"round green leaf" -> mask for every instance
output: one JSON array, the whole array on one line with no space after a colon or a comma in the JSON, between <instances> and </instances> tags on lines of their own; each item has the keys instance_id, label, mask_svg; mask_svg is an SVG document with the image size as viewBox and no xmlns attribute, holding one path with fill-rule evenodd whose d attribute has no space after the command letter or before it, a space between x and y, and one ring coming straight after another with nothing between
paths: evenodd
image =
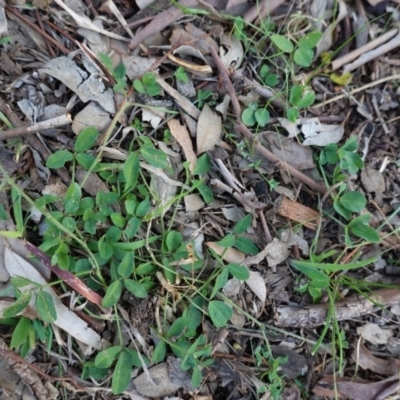
<instances>
[{"instance_id":1,"label":"round green leaf","mask_svg":"<svg viewBox=\"0 0 400 400\"><path fill-rule=\"evenodd\" d=\"M215 327L220 328L226 325L226 324L233 314L233 312L230 306L221 301L211 301L208 306L208 312L211 319Z\"/></svg>"},{"instance_id":2,"label":"round green leaf","mask_svg":"<svg viewBox=\"0 0 400 400\"><path fill-rule=\"evenodd\" d=\"M46 166L49 168L54 169L63 167L66 162L72 161L74 157L72 153L66 150L60 150L56 152L49 156L46 162Z\"/></svg>"},{"instance_id":3,"label":"round green leaf","mask_svg":"<svg viewBox=\"0 0 400 400\"><path fill-rule=\"evenodd\" d=\"M296 122L296 121L299 116L299 111L297 107L290 107L287 111L287 117L290 122Z\"/></svg>"},{"instance_id":4,"label":"round green leaf","mask_svg":"<svg viewBox=\"0 0 400 400\"><path fill-rule=\"evenodd\" d=\"M271 40L278 49L282 51L287 53L291 53L294 49L294 47L291 41L284 36L275 34L270 36Z\"/></svg>"},{"instance_id":5,"label":"round green leaf","mask_svg":"<svg viewBox=\"0 0 400 400\"><path fill-rule=\"evenodd\" d=\"M182 234L179 232L175 231L171 231L167 234L166 241L166 245L169 252L173 252L175 250L181 245L182 241Z\"/></svg>"},{"instance_id":6,"label":"round green leaf","mask_svg":"<svg viewBox=\"0 0 400 400\"><path fill-rule=\"evenodd\" d=\"M310 90L306 90L308 91L303 92L303 95L301 99L296 104L298 108L305 108L309 107L314 103L315 99L315 95L314 91Z\"/></svg>"},{"instance_id":7,"label":"round green leaf","mask_svg":"<svg viewBox=\"0 0 400 400\"><path fill-rule=\"evenodd\" d=\"M249 108L246 108L243 112L241 117L242 121L245 125L250 127L254 125L256 122L256 121L253 110Z\"/></svg>"},{"instance_id":8,"label":"round green leaf","mask_svg":"<svg viewBox=\"0 0 400 400\"><path fill-rule=\"evenodd\" d=\"M275 74L268 74L264 79L265 84L272 87L276 86L278 82L278 76Z\"/></svg>"},{"instance_id":9,"label":"round green leaf","mask_svg":"<svg viewBox=\"0 0 400 400\"><path fill-rule=\"evenodd\" d=\"M102 302L102 306L106 308L110 307L116 304L119 300L120 299L122 286L120 281L119 280L114 282L108 287L105 295Z\"/></svg>"},{"instance_id":10,"label":"round green leaf","mask_svg":"<svg viewBox=\"0 0 400 400\"><path fill-rule=\"evenodd\" d=\"M87 127L82 130L77 137L74 148L75 153L76 152L84 152L88 150L94 146L98 137L99 133L97 129L93 127Z\"/></svg>"},{"instance_id":11,"label":"round green leaf","mask_svg":"<svg viewBox=\"0 0 400 400\"><path fill-rule=\"evenodd\" d=\"M301 47L294 52L294 62L298 65L304 67L309 67L312 63L312 59L313 61L314 54L313 50L307 48Z\"/></svg>"},{"instance_id":12,"label":"round green leaf","mask_svg":"<svg viewBox=\"0 0 400 400\"><path fill-rule=\"evenodd\" d=\"M256 120L256 121L260 127L264 127L268 124L270 117L269 111L263 108L260 108L255 111L254 116Z\"/></svg>"},{"instance_id":13,"label":"round green leaf","mask_svg":"<svg viewBox=\"0 0 400 400\"><path fill-rule=\"evenodd\" d=\"M364 195L358 192L354 191L349 191L340 198L340 202L346 209L351 211L354 212L359 212L365 208L366 204L366 199Z\"/></svg>"}]
</instances>

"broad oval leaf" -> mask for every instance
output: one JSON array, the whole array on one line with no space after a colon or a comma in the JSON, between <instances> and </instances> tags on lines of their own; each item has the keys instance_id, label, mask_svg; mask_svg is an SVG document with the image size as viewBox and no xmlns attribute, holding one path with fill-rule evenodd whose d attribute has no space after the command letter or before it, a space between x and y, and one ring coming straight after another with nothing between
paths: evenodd
<instances>
[{"instance_id":1,"label":"broad oval leaf","mask_svg":"<svg viewBox=\"0 0 400 400\"><path fill-rule=\"evenodd\" d=\"M95 362L95 366L98 368L109 368L114 362L121 351L121 346L117 345L119 346L113 346L101 351L96 355Z\"/></svg>"},{"instance_id":2,"label":"broad oval leaf","mask_svg":"<svg viewBox=\"0 0 400 400\"><path fill-rule=\"evenodd\" d=\"M173 252L175 250L181 245L182 241L182 235L180 232L176 231L171 231L167 234L166 241L166 245L169 252Z\"/></svg>"},{"instance_id":3,"label":"broad oval leaf","mask_svg":"<svg viewBox=\"0 0 400 400\"><path fill-rule=\"evenodd\" d=\"M172 337L181 335L185 329L186 328L188 327L189 323L189 318L185 317L178 317L173 323L169 329L166 335L170 338Z\"/></svg>"},{"instance_id":4,"label":"broad oval leaf","mask_svg":"<svg viewBox=\"0 0 400 400\"><path fill-rule=\"evenodd\" d=\"M211 319L215 327L220 328L226 325L226 324L233 314L233 312L230 306L221 301L211 301L208 306L208 312Z\"/></svg>"},{"instance_id":5,"label":"broad oval leaf","mask_svg":"<svg viewBox=\"0 0 400 400\"><path fill-rule=\"evenodd\" d=\"M66 150L60 150L56 152L49 156L46 162L46 166L49 168L54 169L63 167L66 162L72 161L74 157L72 153Z\"/></svg>"},{"instance_id":6,"label":"broad oval leaf","mask_svg":"<svg viewBox=\"0 0 400 400\"><path fill-rule=\"evenodd\" d=\"M270 36L271 40L278 49L282 51L287 53L291 53L294 49L293 43L288 39L284 36L275 34Z\"/></svg>"},{"instance_id":7,"label":"broad oval leaf","mask_svg":"<svg viewBox=\"0 0 400 400\"><path fill-rule=\"evenodd\" d=\"M130 279L125 279L124 282L126 289L128 290L134 295L139 298L146 298L147 296L147 292L144 286L140 283L134 280Z\"/></svg>"},{"instance_id":8,"label":"broad oval leaf","mask_svg":"<svg viewBox=\"0 0 400 400\"><path fill-rule=\"evenodd\" d=\"M307 48L299 47L294 53L294 62L298 65L303 67L307 67L311 66L313 60L314 54L313 50Z\"/></svg>"},{"instance_id":9,"label":"broad oval leaf","mask_svg":"<svg viewBox=\"0 0 400 400\"><path fill-rule=\"evenodd\" d=\"M133 252L127 252L122 260L118 266L117 270L119 275L125 278L130 276L132 273L134 269L135 265L135 261L134 257Z\"/></svg>"},{"instance_id":10,"label":"broad oval leaf","mask_svg":"<svg viewBox=\"0 0 400 400\"><path fill-rule=\"evenodd\" d=\"M247 214L247 215L239 220L234 227L233 230L234 233L237 234L245 233L250 226L251 226L252 220L253 218L251 214Z\"/></svg>"},{"instance_id":11,"label":"broad oval leaf","mask_svg":"<svg viewBox=\"0 0 400 400\"><path fill-rule=\"evenodd\" d=\"M122 286L120 281L119 280L114 282L108 287L105 295L102 302L102 306L106 308L110 307L116 304L119 300L120 299Z\"/></svg>"},{"instance_id":12,"label":"broad oval leaf","mask_svg":"<svg viewBox=\"0 0 400 400\"><path fill-rule=\"evenodd\" d=\"M84 152L88 150L94 146L99 135L99 133L97 129L93 127L87 127L82 130L77 137L74 147L74 151L77 152Z\"/></svg>"},{"instance_id":13,"label":"broad oval leaf","mask_svg":"<svg viewBox=\"0 0 400 400\"><path fill-rule=\"evenodd\" d=\"M358 192L354 191L350 191L346 193L340 198L340 203L348 210L352 211L353 212L359 212L363 210L366 205L366 199L364 195Z\"/></svg>"},{"instance_id":14,"label":"broad oval leaf","mask_svg":"<svg viewBox=\"0 0 400 400\"><path fill-rule=\"evenodd\" d=\"M380 239L380 237L377 231L371 227L367 225L363 225L361 224L359 225L355 225L351 227L349 227L351 233L356 236L368 241L372 243L379 243Z\"/></svg>"},{"instance_id":15,"label":"broad oval leaf","mask_svg":"<svg viewBox=\"0 0 400 400\"><path fill-rule=\"evenodd\" d=\"M234 246L241 251L247 254L254 255L258 254L260 252L259 251L256 245L249 239L245 237L237 237Z\"/></svg>"}]
</instances>

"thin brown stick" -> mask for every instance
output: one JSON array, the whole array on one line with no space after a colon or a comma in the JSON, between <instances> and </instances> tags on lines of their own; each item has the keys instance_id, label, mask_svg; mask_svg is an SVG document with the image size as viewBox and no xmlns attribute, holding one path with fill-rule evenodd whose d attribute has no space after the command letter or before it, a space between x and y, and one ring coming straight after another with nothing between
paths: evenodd
<instances>
[{"instance_id":1,"label":"thin brown stick","mask_svg":"<svg viewBox=\"0 0 400 400\"><path fill-rule=\"evenodd\" d=\"M255 19L257 24L268 15L281 5L285 0L264 0L260 5L258 1L254 6L245 13L243 17L246 22L253 22Z\"/></svg>"},{"instance_id":2,"label":"thin brown stick","mask_svg":"<svg viewBox=\"0 0 400 400\"><path fill-rule=\"evenodd\" d=\"M363 295L357 294L334 304L336 320L340 321L357 318L362 315L369 314L383 308L392 306L400 303L400 289L385 288L373 292L369 294ZM304 328L310 328L319 326L325 324L328 313L330 307L329 303L314 305L309 305L305 307L276 307L275 312L275 324L281 327Z\"/></svg>"},{"instance_id":3,"label":"thin brown stick","mask_svg":"<svg viewBox=\"0 0 400 400\"><path fill-rule=\"evenodd\" d=\"M398 29L396 28L369 42L363 46L333 61L331 66L332 72L340 68L344 65L354 60L358 57L367 52L372 50L386 42L394 37L398 33Z\"/></svg>"},{"instance_id":4,"label":"thin brown stick","mask_svg":"<svg viewBox=\"0 0 400 400\"><path fill-rule=\"evenodd\" d=\"M71 123L72 119L70 114L65 114L60 116L52 118L48 120L39 122L33 125L23 125L17 128L10 129L5 131L0 131L0 141L2 141L17 137L35 133L39 132L44 130L51 129Z\"/></svg>"},{"instance_id":5,"label":"thin brown stick","mask_svg":"<svg viewBox=\"0 0 400 400\"><path fill-rule=\"evenodd\" d=\"M55 58L56 56L56 55L49 41L45 38L46 46L48 50L48 52L51 58ZM43 26L43 22L42 21L41 16L38 9L36 9L36 16L40 29L45 32L45 30Z\"/></svg>"},{"instance_id":6,"label":"thin brown stick","mask_svg":"<svg viewBox=\"0 0 400 400\"><path fill-rule=\"evenodd\" d=\"M68 54L71 52L56 40L49 35L43 30L41 29L31 21L27 18L21 14L14 8L6 4L5 7L7 11L13 14L18 18L28 25L30 27L40 34L45 38L56 46L63 52L66 54Z\"/></svg>"}]
</instances>

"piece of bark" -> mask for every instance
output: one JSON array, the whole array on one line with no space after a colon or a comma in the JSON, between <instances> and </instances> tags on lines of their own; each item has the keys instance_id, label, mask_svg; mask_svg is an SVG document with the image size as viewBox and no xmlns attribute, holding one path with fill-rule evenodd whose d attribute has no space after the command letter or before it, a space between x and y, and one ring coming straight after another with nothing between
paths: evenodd
<instances>
[{"instance_id":1,"label":"piece of bark","mask_svg":"<svg viewBox=\"0 0 400 400\"><path fill-rule=\"evenodd\" d=\"M335 315L335 319L339 321L357 318L362 315L369 314L386 307L390 307L400 303L400 289L385 288L369 293L364 296L358 294L338 302L334 305ZM329 302L324 304L312 305L300 307L276 307L274 317L275 325L280 327L303 328L312 328L322 325L326 322L330 306Z\"/></svg>"},{"instance_id":2,"label":"piece of bark","mask_svg":"<svg viewBox=\"0 0 400 400\"><path fill-rule=\"evenodd\" d=\"M1 146L0 147L0 161L1 165L5 170L8 175L9 175L13 174L16 170L17 169L17 165L14 160L13 155L13 153ZM0 178L4 177L3 176L1 169L0 172Z\"/></svg>"},{"instance_id":3,"label":"piece of bark","mask_svg":"<svg viewBox=\"0 0 400 400\"><path fill-rule=\"evenodd\" d=\"M295 201L290 200L284 196L279 196L276 200L274 204L274 211L278 214L289 219L294 221L299 222L308 228L313 230L317 229L321 221L321 217L319 213L314 210Z\"/></svg>"}]
</instances>

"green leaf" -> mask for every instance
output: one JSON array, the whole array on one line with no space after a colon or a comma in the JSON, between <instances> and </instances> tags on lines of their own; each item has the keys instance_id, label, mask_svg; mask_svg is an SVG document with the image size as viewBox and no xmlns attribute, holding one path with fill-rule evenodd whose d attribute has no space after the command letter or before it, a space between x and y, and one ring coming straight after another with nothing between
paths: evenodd
<instances>
[{"instance_id":1,"label":"green leaf","mask_svg":"<svg viewBox=\"0 0 400 400\"><path fill-rule=\"evenodd\" d=\"M149 197L146 197L143 201L139 203L136 209L135 213L137 217L143 217L149 213L150 209L151 206Z\"/></svg>"},{"instance_id":2,"label":"green leaf","mask_svg":"<svg viewBox=\"0 0 400 400\"><path fill-rule=\"evenodd\" d=\"M99 134L98 130L93 127L87 127L82 130L77 137L76 142L75 140L74 151L77 152L84 152L90 149L94 146L99 135Z\"/></svg>"},{"instance_id":3,"label":"green leaf","mask_svg":"<svg viewBox=\"0 0 400 400\"><path fill-rule=\"evenodd\" d=\"M254 116L256 121L260 127L264 127L268 124L270 117L269 111L264 108L260 108L255 111Z\"/></svg>"},{"instance_id":4,"label":"green leaf","mask_svg":"<svg viewBox=\"0 0 400 400\"><path fill-rule=\"evenodd\" d=\"M212 202L214 199L213 192L211 188L204 183L200 183L197 187L197 188L203 199L207 204ZM195 184L199 181L193 180L192 179L192 183Z\"/></svg>"},{"instance_id":5,"label":"green leaf","mask_svg":"<svg viewBox=\"0 0 400 400\"><path fill-rule=\"evenodd\" d=\"M202 382L203 379L201 371L198 367L194 367L191 379L191 385L195 388L199 387Z\"/></svg>"},{"instance_id":6,"label":"green leaf","mask_svg":"<svg viewBox=\"0 0 400 400\"><path fill-rule=\"evenodd\" d=\"M226 325L226 324L233 314L233 312L230 306L221 301L211 301L208 306L208 312L211 319L215 327L220 328Z\"/></svg>"},{"instance_id":7,"label":"green leaf","mask_svg":"<svg viewBox=\"0 0 400 400\"><path fill-rule=\"evenodd\" d=\"M181 245L182 241L182 235L180 232L176 231L169 231L166 238L166 245L169 252L173 252L175 250Z\"/></svg>"},{"instance_id":8,"label":"green leaf","mask_svg":"<svg viewBox=\"0 0 400 400\"><path fill-rule=\"evenodd\" d=\"M132 217L128 222L125 229L125 234L128 239L130 239L134 237L138 231L142 222L139 218L135 217Z\"/></svg>"},{"instance_id":9,"label":"green leaf","mask_svg":"<svg viewBox=\"0 0 400 400\"><path fill-rule=\"evenodd\" d=\"M156 77L154 73L152 72L147 72L143 74L142 79L141 79L144 86L150 86L156 84Z\"/></svg>"},{"instance_id":10,"label":"green leaf","mask_svg":"<svg viewBox=\"0 0 400 400\"><path fill-rule=\"evenodd\" d=\"M31 298L31 292L26 292L21 295L14 303L4 309L2 313L2 317L5 318L9 318L14 316L23 311L28 305Z\"/></svg>"},{"instance_id":11,"label":"green leaf","mask_svg":"<svg viewBox=\"0 0 400 400\"><path fill-rule=\"evenodd\" d=\"M116 304L119 300L121 296L121 292L122 286L120 281L119 280L114 282L108 287L105 295L102 302L102 306L106 308L110 307Z\"/></svg>"},{"instance_id":12,"label":"green leaf","mask_svg":"<svg viewBox=\"0 0 400 400\"><path fill-rule=\"evenodd\" d=\"M291 41L284 36L275 34L270 36L271 40L278 49L282 51L287 53L291 53L294 49L294 47Z\"/></svg>"},{"instance_id":13,"label":"green leaf","mask_svg":"<svg viewBox=\"0 0 400 400\"><path fill-rule=\"evenodd\" d=\"M328 275L326 273L319 270L315 267L310 266L311 263L304 262L297 260L290 259L289 261L290 265L309 277L313 282L314 286L317 285L316 287L326 288L329 287L330 280Z\"/></svg>"},{"instance_id":14,"label":"green leaf","mask_svg":"<svg viewBox=\"0 0 400 400\"><path fill-rule=\"evenodd\" d=\"M98 368L110 368L120 353L122 348L121 346L113 346L101 351L96 355L95 360L95 366Z\"/></svg>"},{"instance_id":15,"label":"green leaf","mask_svg":"<svg viewBox=\"0 0 400 400\"><path fill-rule=\"evenodd\" d=\"M237 279L244 281L250 278L248 267L237 264L231 263L233 264L229 264L228 263L227 268L230 274Z\"/></svg>"},{"instance_id":16,"label":"green leaf","mask_svg":"<svg viewBox=\"0 0 400 400\"><path fill-rule=\"evenodd\" d=\"M129 277L133 272L135 265L135 259L133 253L134 252L127 252L122 260L118 266L117 270L119 275L124 278Z\"/></svg>"},{"instance_id":17,"label":"green leaf","mask_svg":"<svg viewBox=\"0 0 400 400\"><path fill-rule=\"evenodd\" d=\"M114 71L114 76L117 81L119 81L123 80L126 76L126 68L124 64L122 63L121 63L117 65Z\"/></svg>"},{"instance_id":18,"label":"green leaf","mask_svg":"<svg viewBox=\"0 0 400 400\"><path fill-rule=\"evenodd\" d=\"M113 254L114 250L112 246L108 243L104 241L104 235L99 241L99 253L102 258L107 260L111 258Z\"/></svg>"},{"instance_id":19,"label":"green leaf","mask_svg":"<svg viewBox=\"0 0 400 400\"><path fill-rule=\"evenodd\" d=\"M57 319L57 315L53 299L51 295L47 292L42 290L37 294L36 301L36 306L38 313L39 317L45 322L49 323L53 323Z\"/></svg>"},{"instance_id":20,"label":"green leaf","mask_svg":"<svg viewBox=\"0 0 400 400\"><path fill-rule=\"evenodd\" d=\"M318 43L322 37L322 33L319 31L315 30L313 31L308 33L300 39L298 43L298 47L311 49L317 46Z\"/></svg>"},{"instance_id":21,"label":"green leaf","mask_svg":"<svg viewBox=\"0 0 400 400\"><path fill-rule=\"evenodd\" d=\"M160 340L154 349L153 353L151 358L154 363L159 363L164 360L166 353L166 343L162 340Z\"/></svg>"},{"instance_id":22,"label":"green leaf","mask_svg":"<svg viewBox=\"0 0 400 400\"><path fill-rule=\"evenodd\" d=\"M161 92L161 87L160 85L156 83L157 84L147 86L145 87L146 93L150 96L156 96L160 94Z\"/></svg>"},{"instance_id":23,"label":"green leaf","mask_svg":"<svg viewBox=\"0 0 400 400\"><path fill-rule=\"evenodd\" d=\"M303 94L302 98L297 102L296 106L299 108L305 108L309 107L314 103L315 99L315 95L314 91L310 90L306 90Z\"/></svg>"},{"instance_id":24,"label":"green leaf","mask_svg":"<svg viewBox=\"0 0 400 400\"><path fill-rule=\"evenodd\" d=\"M124 279L124 284L127 290L133 294L135 296L139 298L146 298L147 296L147 292L143 285L140 283L134 280L130 279Z\"/></svg>"},{"instance_id":25,"label":"green leaf","mask_svg":"<svg viewBox=\"0 0 400 400\"><path fill-rule=\"evenodd\" d=\"M102 53L101 53L97 56L99 57L101 61L108 70L108 71L112 72L113 70L113 66L111 58L106 54Z\"/></svg>"},{"instance_id":26,"label":"green leaf","mask_svg":"<svg viewBox=\"0 0 400 400\"><path fill-rule=\"evenodd\" d=\"M364 195L358 192L354 191L350 191L346 193L340 198L340 203L347 209L353 212L359 212L365 208L366 204L366 199Z\"/></svg>"},{"instance_id":27,"label":"green leaf","mask_svg":"<svg viewBox=\"0 0 400 400\"><path fill-rule=\"evenodd\" d=\"M147 365L151 362L148 358L143 355L142 355L137 351L130 348L125 348L124 350L129 356L129 363L134 366L137 367L142 367L143 365Z\"/></svg>"},{"instance_id":28,"label":"green leaf","mask_svg":"<svg viewBox=\"0 0 400 400\"><path fill-rule=\"evenodd\" d=\"M349 220L350 219L352 214L351 211L346 208L341 204L339 196L336 196L334 200L334 201L333 205L336 212L347 220Z\"/></svg>"},{"instance_id":29,"label":"green leaf","mask_svg":"<svg viewBox=\"0 0 400 400\"><path fill-rule=\"evenodd\" d=\"M212 165L209 155L206 152L199 157L197 161L196 166L193 172L194 175L199 175L207 173L211 169Z\"/></svg>"},{"instance_id":30,"label":"green leaf","mask_svg":"<svg viewBox=\"0 0 400 400\"><path fill-rule=\"evenodd\" d=\"M146 92L144 87L141 81L137 79L135 79L133 83L133 85L137 92L141 94L145 94Z\"/></svg>"},{"instance_id":31,"label":"green leaf","mask_svg":"<svg viewBox=\"0 0 400 400\"><path fill-rule=\"evenodd\" d=\"M105 240L108 242L118 242L121 238L122 234L121 229L115 226L111 226L107 231L105 235Z\"/></svg>"},{"instance_id":32,"label":"green leaf","mask_svg":"<svg viewBox=\"0 0 400 400\"><path fill-rule=\"evenodd\" d=\"M321 263L315 263L310 261L300 260L292 260L294 259L289 260L290 264L294 267L299 269L305 267L310 268L315 270L320 269L324 271L330 272L334 272L345 271L364 267L376 261L378 257L374 257L358 262L347 264Z\"/></svg>"},{"instance_id":33,"label":"green leaf","mask_svg":"<svg viewBox=\"0 0 400 400\"><path fill-rule=\"evenodd\" d=\"M221 240L217 242L216 243L220 246L226 248L231 247L235 245L236 239L234 235L230 234L228 234Z\"/></svg>"},{"instance_id":34,"label":"green leaf","mask_svg":"<svg viewBox=\"0 0 400 400\"><path fill-rule=\"evenodd\" d=\"M125 161L124 164L123 168L123 172L126 183L125 189L130 188L134 188L136 185L138 179L139 169L140 171L139 157L137 153L131 153Z\"/></svg>"},{"instance_id":35,"label":"green leaf","mask_svg":"<svg viewBox=\"0 0 400 400\"><path fill-rule=\"evenodd\" d=\"M10 348L12 349L20 347L22 345L27 342L28 338L28 336L32 322L31 320L25 317L21 317L18 322L13 331L10 344Z\"/></svg>"},{"instance_id":36,"label":"green leaf","mask_svg":"<svg viewBox=\"0 0 400 400\"><path fill-rule=\"evenodd\" d=\"M180 336L187 327L188 327L189 323L189 319L186 317L178 317L173 323L166 334L167 337L169 338L177 336Z\"/></svg>"},{"instance_id":37,"label":"green leaf","mask_svg":"<svg viewBox=\"0 0 400 400\"><path fill-rule=\"evenodd\" d=\"M146 161L151 165L158 168L164 168L166 169L170 167L167 154L160 150L148 145L146 145L141 148L141 154Z\"/></svg>"},{"instance_id":38,"label":"green leaf","mask_svg":"<svg viewBox=\"0 0 400 400\"><path fill-rule=\"evenodd\" d=\"M55 169L63 167L66 162L72 161L74 157L72 153L66 150L59 150L49 156L46 162L46 165L48 168Z\"/></svg>"},{"instance_id":39,"label":"green leaf","mask_svg":"<svg viewBox=\"0 0 400 400\"><path fill-rule=\"evenodd\" d=\"M119 213L112 213L110 216L111 219L113 223L116 227L122 228L124 227L126 222L124 217Z\"/></svg>"},{"instance_id":40,"label":"green leaf","mask_svg":"<svg viewBox=\"0 0 400 400\"><path fill-rule=\"evenodd\" d=\"M36 284L29 279L24 277L16 276L15 277L11 277L10 280L12 284L15 288L19 288L30 285L34 284L34 285ZM35 285L39 286L38 284Z\"/></svg>"},{"instance_id":41,"label":"green leaf","mask_svg":"<svg viewBox=\"0 0 400 400\"><path fill-rule=\"evenodd\" d=\"M248 108L246 108L243 112L241 117L242 121L246 126L251 127L255 125L256 121L255 117L254 112L252 109Z\"/></svg>"},{"instance_id":42,"label":"green leaf","mask_svg":"<svg viewBox=\"0 0 400 400\"><path fill-rule=\"evenodd\" d=\"M294 53L294 62L298 65L303 67L307 67L311 66L313 60L314 54L313 50L312 50L308 48L300 47Z\"/></svg>"},{"instance_id":43,"label":"green leaf","mask_svg":"<svg viewBox=\"0 0 400 400\"><path fill-rule=\"evenodd\" d=\"M214 287L210 296L210 298L213 298L225 285L228 280L229 274L228 269L224 268L223 268L220 273L217 277L215 282Z\"/></svg>"},{"instance_id":44,"label":"green leaf","mask_svg":"<svg viewBox=\"0 0 400 400\"><path fill-rule=\"evenodd\" d=\"M95 163L96 159L92 154L84 153L77 153L75 157L76 157L76 161L86 170L89 170L92 166Z\"/></svg>"},{"instance_id":45,"label":"green leaf","mask_svg":"<svg viewBox=\"0 0 400 400\"><path fill-rule=\"evenodd\" d=\"M379 243L380 241L380 237L377 231L371 227L367 225L365 225L359 224L361 225L357 225L350 227L349 228L351 233L356 236L368 241L372 243Z\"/></svg>"},{"instance_id":46,"label":"green leaf","mask_svg":"<svg viewBox=\"0 0 400 400\"><path fill-rule=\"evenodd\" d=\"M273 87L277 85L278 83L278 76L275 74L270 74L265 77L264 82L267 86Z\"/></svg>"},{"instance_id":47,"label":"green leaf","mask_svg":"<svg viewBox=\"0 0 400 400\"><path fill-rule=\"evenodd\" d=\"M234 227L233 230L234 233L237 234L245 233L252 223L252 219L253 219L251 214L247 214L247 215L238 221Z\"/></svg>"},{"instance_id":48,"label":"green leaf","mask_svg":"<svg viewBox=\"0 0 400 400\"><path fill-rule=\"evenodd\" d=\"M70 232L74 232L76 228L76 222L74 218L70 217L64 217L62 221L62 225Z\"/></svg>"},{"instance_id":49,"label":"green leaf","mask_svg":"<svg viewBox=\"0 0 400 400\"><path fill-rule=\"evenodd\" d=\"M287 111L287 117L289 121L295 123L299 116L299 111L297 107L290 107Z\"/></svg>"},{"instance_id":50,"label":"green leaf","mask_svg":"<svg viewBox=\"0 0 400 400\"><path fill-rule=\"evenodd\" d=\"M0 206L0 220L6 221L7 219L8 221L8 216L4 209L3 205L1 203Z\"/></svg>"},{"instance_id":51,"label":"green leaf","mask_svg":"<svg viewBox=\"0 0 400 400\"><path fill-rule=\"evenodd\" d=\"M353 220L349 222L348 226L349 228L360 225L366 225L369 223L371 216L370 214L363 214L353 219Z\"/></svg>"},{"instance_id":52,"label":"green leaf","mask_svg":"<svg viewBox=\"0 0 400 400\"><path fill-rule=\"evenodd\" d=\"M268 65L264 64L263 64L260 70L260 74L261 78L265 79L268 75L270 71L270 69Z\"/></svg>"},{"instance_id":53,"label":"green leaf","mask_svg":"<svg viewBox=\"0 0 400 400\"><path fill-rule=\"evenodd\" d=\"M249 239L245 237L238 237L235 242L234 246L241 251L247 254L254 255L258 254L260 252L259 251L256 245Z\"/></svg>"},{"instance_id":54,"label":"green leaf","mask_svg":"<svg viewBox=\"0 0 400 400\"><path fill-rule=\"evenodd\" d=\"M112 393L115 395L122 393L127 387L130 381L132 372L132 368L130 364L130 356L126 351L122 351L119 356L113 373L111 386L112 388Z\"/></svg>"}]
</instances>

